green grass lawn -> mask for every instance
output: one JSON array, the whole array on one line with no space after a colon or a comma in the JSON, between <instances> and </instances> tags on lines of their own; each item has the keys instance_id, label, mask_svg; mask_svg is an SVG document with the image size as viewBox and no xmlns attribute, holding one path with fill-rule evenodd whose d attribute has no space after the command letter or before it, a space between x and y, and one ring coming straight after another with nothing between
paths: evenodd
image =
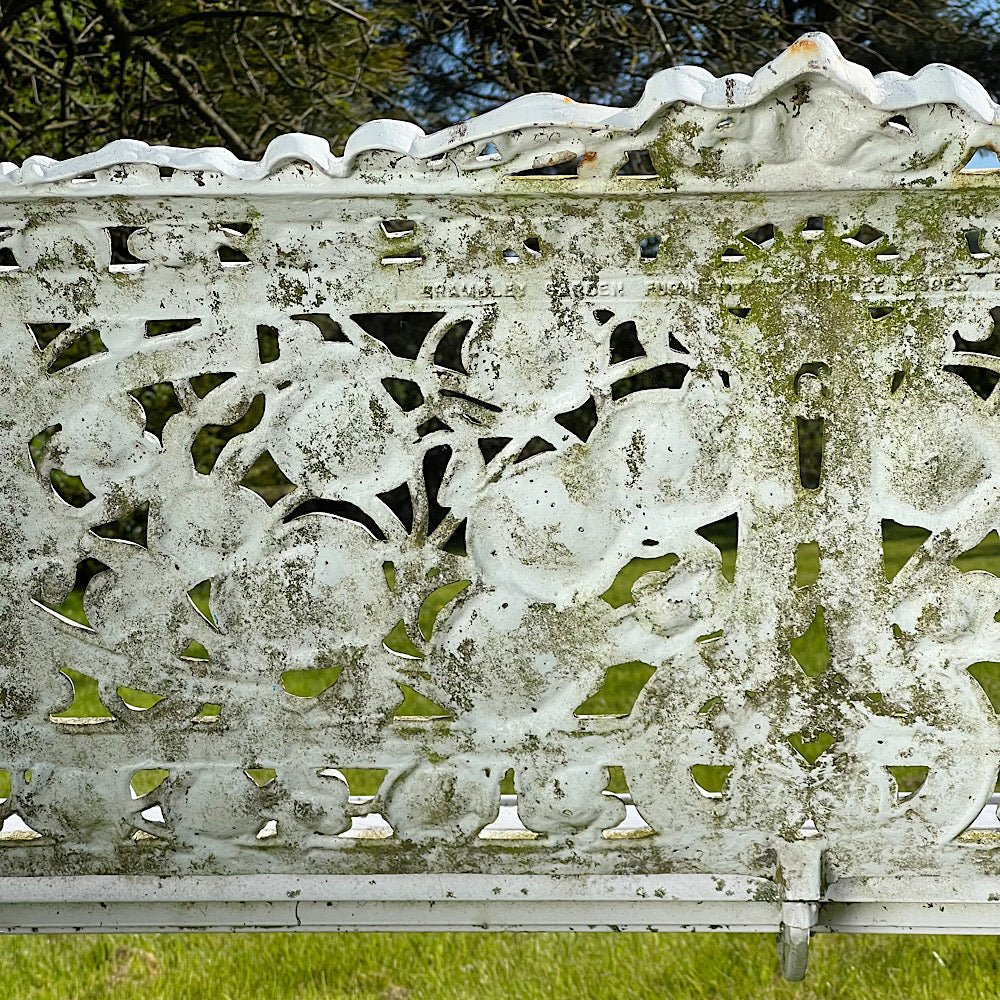
<instances>
[{"instance_id":1,"label":"green grass lawn","mask_svg":"<svg viewBox=\"0 0 1000 1000\"><path fill-rule=\"evenodd\" d=\"M802 984L781 981L771 935L689 934L367 934L149 935L10 937L0 939L0 976L4 997L13 1000L88 1000L107 997L152 1000L245 1000L249 998L315 1000L654 1000L717 998L728 1000L770 1000L774 998L849 1000L995 1000L1000 969L1000 938L970 937L816 936L810 950L810 972Z\"/></svg>"}]
</instances>

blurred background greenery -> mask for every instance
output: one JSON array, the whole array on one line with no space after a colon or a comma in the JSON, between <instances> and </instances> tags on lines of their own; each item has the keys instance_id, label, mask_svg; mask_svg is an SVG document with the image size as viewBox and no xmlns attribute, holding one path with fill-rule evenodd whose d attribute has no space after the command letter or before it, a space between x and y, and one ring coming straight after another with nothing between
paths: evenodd
<instances>
[{"instance_id":1,"label":"blurred background greenery","mask_svg":"<svg viewBox=\"0 0 1000 1000\"><path fill-rule=\"evenodd\" d=\"M554 91L584 102L633 104L650 73L672 66L692 63L717 74L753 71L808 29L828 31L848 57L872 69L912 73L929 62L947 62L974 74L994 93L1000 81L997 5L983 0L666 0L620 3L603 0L185 0L5 0L0 6L0 158L18 161L33 153L62 157L81 154L120 136L183 146L222 145L244 158L258 157L270 139L285 132L304 131L326 137L337 150L356 125L375 117L403 118L432 130L531 91Z\"/></svg>"}]
</instances>

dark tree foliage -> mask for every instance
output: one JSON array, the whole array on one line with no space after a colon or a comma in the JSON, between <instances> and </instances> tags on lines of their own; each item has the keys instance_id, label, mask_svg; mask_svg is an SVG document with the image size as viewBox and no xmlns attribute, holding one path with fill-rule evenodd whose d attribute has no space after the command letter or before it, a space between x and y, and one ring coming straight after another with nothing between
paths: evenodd
<instances>
[{"instance_id":1,"label":"dark tree foliage","mask_svg":"<svg viewBox=\"0 0 1000 1000\"><path fill-rule=\"evenodd\" d=\"M185 146L219 144L246 158L258 156L269 140L288 131L304 131L322 135L339 145L359 122L369 118L410 116L396 96L407 79L402 42L385 37L381 18L398 23L390 4L343 4L327 0L33 0L0 0L0 158L20 159L34 152L62 156L79 154L120 136Z\"/></svg>"},{"instance_id":2,"label":"dark tree foliage","mask_svg":"<svg viewBox=\"0 0 1000 1000\"><path fill-rule=\"evenodd\" d=\"M639 98L645 80L655 71L682 64L697 64L717 75L755 70L806 31L823 30L832 36L846 56L876 72L890 70L913 73L929 62L948 62L973 74L994 91L1000 83L1000 50L995 39L999 20L992 4L977 0L885 0L810 2L799 0L683 0L618 3L595 0L417 0L412 4L410 54L413 77L412 103L433 124L478 113L502 101L531 91L554 91L584 102L630 104Z\"/></svg>"},{"instance_id":3,"label":"dark tree foliage","mask_svg":"<svg viewBox=\"0 0 1000 1000\"><path fill-rule=\"evenodd\" d=\"M531 91L552 90L580 100L632 104L651 73L677 64L696 63L716 74L752 71L808 29L831 33L848 57L876 71L891 69L911 73L930 61L946 61L967 70L995 91L1000 83L997 6L982 0L643 0L635 3L577 0L157 0L0 0L0 158L19 160L31 153L72 156L122 136L180 145L221 144L243 157L258 157L269 140L286 131L306 131L325 136L337 148L354 127L372 117L406 117L430 129Z\"/></svg>"}]
</instances>

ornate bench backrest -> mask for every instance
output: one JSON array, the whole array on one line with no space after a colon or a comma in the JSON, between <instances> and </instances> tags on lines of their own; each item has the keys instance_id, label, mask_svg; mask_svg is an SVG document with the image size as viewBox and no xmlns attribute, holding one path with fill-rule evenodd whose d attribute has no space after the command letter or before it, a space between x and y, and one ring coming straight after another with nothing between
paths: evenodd
<instances>
[{"instance_id":1,"label":"ornate bench backrest","mask_svg":"<svg viewBox=\"0 0 1000 1000\"><path fill-rule=\"evenodd\" d=\"M998 767L1000 507L1000 255L994 178L966 161L995 137L995 107L971 79L938 66L909 79L872 76L842 60L825 36L808 36L751 79L675 69L654 77L635 109L595 108L540 94L432 136L399 122L365 125L336 159L319 139L286 136L256 165L215 150L168 150L124 142L64 164L34 159L0 177L0 467L3 647L0 677L0 923L4 926L406 926L441 906L438 926L779 926L799 942L810 925L847 926L852 902L920 899L960 884L972 903L997 863L987 832L965 832L990 798Z\"/></svg>"}]
</instances>

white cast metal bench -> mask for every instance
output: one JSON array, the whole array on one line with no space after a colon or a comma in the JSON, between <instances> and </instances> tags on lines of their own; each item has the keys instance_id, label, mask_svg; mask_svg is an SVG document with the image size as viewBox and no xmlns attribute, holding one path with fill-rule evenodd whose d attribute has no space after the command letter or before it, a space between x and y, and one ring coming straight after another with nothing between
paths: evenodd
<instances>
[{"instance_id":1,"label":"white cast metal bench","mask_svg":"<svg viewBox=\"0 0 1000 1000\"><path fill-rule=\"evenodd\" d=\"M876 77L844 60L826 36L808 35L751 78L680 68L655 75L634 109L595 107L537 94L431 136L404 122L370 122L336 158L317 137L284 136L255 164L218 150L171 149L124 141L72 160L0 165L0 658L0 931L278 929L713 929L778 932L785 975L803 976L810 931L994 932L1000 924L1000 859L996 814L1000 687L1000 222L996 175L973 153L999 141L998 109L975 81L946 66Z\"/></svg>"}]
</instances>

